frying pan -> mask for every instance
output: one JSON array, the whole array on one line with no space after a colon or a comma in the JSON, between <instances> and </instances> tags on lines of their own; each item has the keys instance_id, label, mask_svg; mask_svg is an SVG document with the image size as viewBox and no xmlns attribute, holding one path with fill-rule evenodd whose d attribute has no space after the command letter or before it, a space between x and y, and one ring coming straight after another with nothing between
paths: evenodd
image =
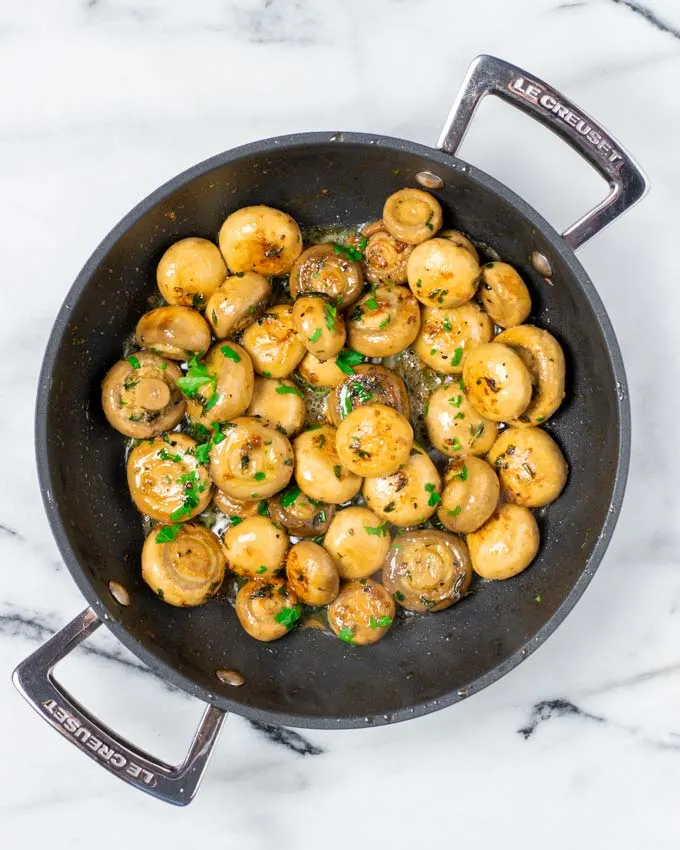
<instances>
[{"instance_id":1,"label":"frying pan","mask_svg":"<svg viewBox=\"0 0 680 850\"><path fill-rule=\"evenodd\" d=\"M46 512L61 553L89 607L16 668L14 683L36 711L79 749L125 781L168 802L184 806L193 797L227 711L273 724L320 728L354 728L404 720L453 704L503 676L535 649L564 619L591 580L612 534L623 497L629 457L630 422L624 369L615 336L602 303L573 251L639 200L646 190L646 178L623 147L585 113L544 82L499 59L482 55L473 62L435 149L399 139L352 133L303 133L261 141L219 154L179 175L146 198L115 227L89 259L69 293L52 330L40 376L36 417L37 461ZM408 618L371 648L351 647L316 631L296 632L270 646L248 639L225 600L188 610L165 606L141 581L139 560L143 539L141 524L127 492L121 437L106 425L100 404L100 383L154 291L155 266L170 243L192 234L214 238L226 214L242 206L263 203L286 210L304 227L378 219L385 197L402 187L417 185L433 190L445 211L445 223L496 249L502 258L516 267L530 286L536 319L562 342L567 358L568 389L565 404L548 425L570 462L570 479L564 494L539 520L543 545L533 566L511 581L480 584L470 598L437 615ZM189 752L180 766L168 766L126 741L87 712L52 676L53 666L103 623L156 674L208 704ZM491 177L454 157L479 102L487 93L501 97L556 133L601 174L611 188L605 200L561 235L520 198ZM217 670L237 670L246 680L239 689L218 679Z\"/></svg>"}]
</instances>

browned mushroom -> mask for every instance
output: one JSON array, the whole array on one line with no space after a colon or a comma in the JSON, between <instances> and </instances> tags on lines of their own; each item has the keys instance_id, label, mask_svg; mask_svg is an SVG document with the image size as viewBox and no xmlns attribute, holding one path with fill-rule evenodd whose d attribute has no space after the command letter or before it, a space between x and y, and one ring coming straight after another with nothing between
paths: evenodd
<instances>
[{"instance_id":1,"label":"browned mushroom","mask_svg":"<svg viewBox=\"0 0 680 850\"><path fill-rule=\"evenodd\" d=\"M385 635L393 623L396 611L394 600L382 585L367 578L356 581L351 581L345 584L336 598L327 608L328 620L332 630L344 642L354 645L367 645L375 643Z\"/></svg>"},{"instance_id":2,"label":"browned mushroom","mask_svg":"<svg viewBox=\"0 0 680 850\"><path fill-rule=\"evenodd\" d=\"M165 251L158 265L156 276L159 289L168 304L202 308L220 284L225 280L227 272L223 257L216 245L206 239L197 237L189 237L176 242Z\"/></svg>"},{"instance_id":3,"label":"browned mushroom","mask_svg":"<svg viewBox=\"0 0 680 850\"><path fill-rule=\"evenodd\" d=\"M369 363L355 366L353 375L343 376L343 380L329 393L327 400L327 416L331 423L337 427L345 416L358 407L368 404L381 404L392 407L408 419L410 415L410 408L407 390L401 378L383 366Z\"/></svg>"},{"instance_id":4,"label":"browned mushroom","mask_svg":"<svg viewBox=\"0 0 680 850\"><path fill-rule=\"evenodd\" d=\"M288 273L302 250L302 238L299 227L292 217L282 211L263 205L256 205L242 208L229 215L222 225L219 234L220 249L232 273L253 272L266 276L282 275Z\"/></svg>"},{"instance_id":5,"label":"browned mushroom","mask_svg":"<svg viewBox=\"0 0 680 850\"><path fill-rule=\"evenodd\" d=\"M163 356L174 360L185 361L194 354L203 355L210 346L211 339L210 328L204 319L196 310L181 306L168 306L157 308L143 315L136 326L136 340L140 347L150 349Z\"/></svg>"},{"instance_id":6,"label":"browned mushroom","mask_svg":"<svg viewBox=\"0 0 680 850\"><path fill-rule=\"evenodd\" d=\"M343 309L351 304L359 297L363 283L363 277L360 265L347 257L347 253L330 243L311 246L299 256L290 273L289 284L290 293L293 298L309 293L318 293L326 296L338 307Z\"/></svg>"}]
</instances>

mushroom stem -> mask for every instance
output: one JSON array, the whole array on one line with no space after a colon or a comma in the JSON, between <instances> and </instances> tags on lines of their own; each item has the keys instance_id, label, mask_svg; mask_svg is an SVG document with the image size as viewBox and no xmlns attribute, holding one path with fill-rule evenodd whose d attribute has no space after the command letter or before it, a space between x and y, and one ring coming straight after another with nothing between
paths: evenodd
<instances>
[{"instance_id":1,"label":"mushroom stem","mask_svg":"<svg viewBox=\"0 0 680 850\"><path fill-rule=\"evenodd\" d=\"M136 389L136 395L137 401L142 407L152 411L160 410L166 407L170 401L171 396L170 389L163 380L155 378L142 378Z\"/></svg>"}]
</instances>

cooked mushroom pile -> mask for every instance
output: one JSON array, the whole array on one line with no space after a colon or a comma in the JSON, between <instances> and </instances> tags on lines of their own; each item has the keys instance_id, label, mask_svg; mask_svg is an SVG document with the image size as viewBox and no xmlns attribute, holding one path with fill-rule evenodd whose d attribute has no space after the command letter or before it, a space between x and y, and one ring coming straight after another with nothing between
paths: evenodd
<instances>
[{"instance_id":1,"label":"cooked mushroom pile","mask_svg":"<svg viewBox=\"0 0 680 850\"><path fill-rule=\"evenodd\" d=\"M532 510L557 500L567 481L568 465L559 446L542 426L557 411L565 395L565 358L559 342L547 331L526 322L531 312L530 291L516 270L504 262L484 262L470 238L455 230L443 230L442 207L432 194L407 187L387 198L380 219L347 236L305 245L299 226L287 213L263 205L238 209L225 220L216 243L193 236L170 245L157 266L159 305L138 319L135 348L111 368L102 385L102 406L109 423L132 441L126 466L130 496L150 527L141 556L141 576L163 602L177 606L201 606L224 586L245 632L259 641L273 641L311 618L350 645L374 644L392 628L398 610L432 615L463 599L476 576L489 580L509 579L526 569L539 551L539 529Z\"/></svg>"}]
</instances>

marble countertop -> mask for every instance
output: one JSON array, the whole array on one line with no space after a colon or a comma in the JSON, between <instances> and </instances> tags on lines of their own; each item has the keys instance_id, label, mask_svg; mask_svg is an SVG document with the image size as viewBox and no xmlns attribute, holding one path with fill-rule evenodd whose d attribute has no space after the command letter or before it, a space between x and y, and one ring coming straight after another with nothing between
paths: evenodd
<instances>
[{"instance_id":1,"label":"marble countertop","mask_svg":"<svg viewBox=\"0 0 680 850\"><path fill-rule=\"evenodd\" d=\"M673 268L678 222L680 112L676 107L680 65L680 8L676 0L484 0L468 5L438 0L326 0L171 0L37 0L0 7L0 219L3 230L0 441L4 471L0 497L0 832L3 846L66 848L158 845L171 850L206 844L248 850L383 845L404 848L424 839L436 846L544 848L676 848L680 837L680 529L674 457L657 441L680 412L672 381L680 361L673 351L680 297ZM85 759L32 713L8 682L12 667L82 609L84 603L60 559L43 514L33 458L32 416L38 369L51 324L73 279L96 243L130 207L173 174L210 155L248 140L298 130L343 128L434 142L470 60L481 51L503 56L547 80L596 117L635 154L649 175L653 189L646 201L579 252L611 315L627 364L634 423L632 466L627 497L613 542L591 586L572 614L544 646L504 679L453 708L397 726L346 732L290 731L258 726L230 716L197 799L188 809L174 810L128 788ZM60 677L97 714L139 744L167 759L180 759L202 709L197 702L164 686L108 634L99 634L60 668ZM569 150L500 103L483 105L461 154L516 190L558 226L565 226L603 195L605 188ZM639 306L656 289L658 313Z\"/></svg>"}]
</instances>

